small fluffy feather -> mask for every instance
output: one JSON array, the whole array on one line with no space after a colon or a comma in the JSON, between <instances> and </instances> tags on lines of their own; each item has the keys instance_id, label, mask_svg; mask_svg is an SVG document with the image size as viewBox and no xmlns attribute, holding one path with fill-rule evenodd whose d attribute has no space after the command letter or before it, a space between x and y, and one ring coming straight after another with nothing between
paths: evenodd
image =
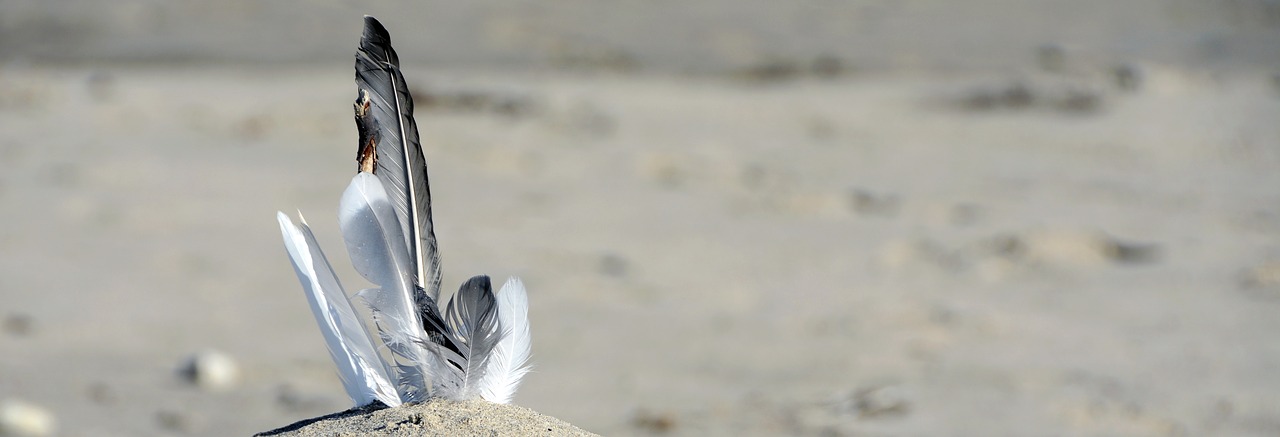
<instances>
[{"instance_id":1,"label":"small fluffy feather","mask_svg":"<svg viewBox=\"0 0 1280 437\"><path fill-rule=\"evenodd\" d=\"M522 379L531 369L530 363L531 353L531 332L527 313L528 309L528 297L522 282L519 278L509 278L497 294L497 307L502 337L491 354L484 380L480 388L480 393L483 398L491 402L502 404L510 403Z\"/></svg>"}]
</instances>

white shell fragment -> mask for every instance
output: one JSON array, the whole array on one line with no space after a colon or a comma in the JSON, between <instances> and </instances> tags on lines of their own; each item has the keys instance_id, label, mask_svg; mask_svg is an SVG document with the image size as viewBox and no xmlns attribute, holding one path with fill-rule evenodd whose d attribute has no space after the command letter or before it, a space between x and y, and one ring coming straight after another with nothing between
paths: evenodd
<instances>
[{"instance_id":1,"label":"white shell fragment","mask_svg":"<svg viewBox=\"0 0 1280 437\"><path fill-rule=\"evenodd\" d=\"M55 430L55 420L53 414L41 407L15 400L0 402L0 436L14 436L29 437L54 435Z\"/></svg>"},{"instance_id":2,"label":"white shell fragment","mask_svg":"<svg viewBox=\"0 0 1280 437\"><path fill-rule=\"evenodd\" d=\"M187 381L196 385L203 389L213 391L220 391L228 389L237 384L239 379L239 370L235 360L225 353L214 350L207 350L198 353L189 358L180 372Z\"/></svg>"}]
</instances>

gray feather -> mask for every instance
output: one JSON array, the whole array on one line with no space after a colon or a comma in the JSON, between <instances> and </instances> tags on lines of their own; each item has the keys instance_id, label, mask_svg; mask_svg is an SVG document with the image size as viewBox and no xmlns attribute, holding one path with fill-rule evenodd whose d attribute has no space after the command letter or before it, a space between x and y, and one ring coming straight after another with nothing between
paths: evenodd
<instances>
[{"instance_id":1,"label":"gray feather","mask_svg":"<svg viewBox=\"0 0 1280 437\"><path fill-rule=\"evenodd\" d=\"M465 345L462 355L465 360L461 365L462 374L461 387L452 397L463 399L477 397L488 367L488 362L495 347L501 339L503 333L499 328L498 308L489 277L481 275L469 279L451 300L446 311L446 321L459 342Z\"/></svg>"},{"instance_id":2,"label":"gray feather","mask_svg":"<svg viewBox=\"0 0 1280 437\"><path fill-rule=\"evenodd\" d=\"M391 45L389 33L375 18L366 15L364 30L356 57L356 81L359 91L356 103L356 121L360 138L358 160L363 170L367 164L372 164L370 170L380 178L397 212L414 268L414 282L433 300L439 300L441 271L436 239L433 230L426 161L422 151L413 114L413 103L405 81L399 69L398 57Z\"/></svg>"}]
</instances>

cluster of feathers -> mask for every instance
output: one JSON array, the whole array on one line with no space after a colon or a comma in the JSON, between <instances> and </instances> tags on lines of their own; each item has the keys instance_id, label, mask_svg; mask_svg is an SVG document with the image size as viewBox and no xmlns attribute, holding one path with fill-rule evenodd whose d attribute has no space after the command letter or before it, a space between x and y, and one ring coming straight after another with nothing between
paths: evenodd
<instances>
[{"instance_id":1,"label":"cluster of feathers","mask_svg":"<svg viewBox=\"0 0 1280 437\"><path fill-rule=\"evenodd\" d=\"M441 273L437 244L432 225L426 163L412 115L413 104L386 29L375 18L366 16L364 30L356 57L356 82L360 91L354 106L359 134L358 171L340 199L339 221L345 244L355 269L376 287L362 290L349 299L303 218L297 226L281 212L278 218L286 247L346 391L358 407L378 401L391 407L436 397L458 400L480 398L497 403L509 403L529 367L530 341L527 294L521 282L513 277L495 294L487 276L476 276L465 282L442 311L439 305ZM364 321L357 315L353 301L367 305L378 335L376 342Z\"/></svg>"}]
</instances>

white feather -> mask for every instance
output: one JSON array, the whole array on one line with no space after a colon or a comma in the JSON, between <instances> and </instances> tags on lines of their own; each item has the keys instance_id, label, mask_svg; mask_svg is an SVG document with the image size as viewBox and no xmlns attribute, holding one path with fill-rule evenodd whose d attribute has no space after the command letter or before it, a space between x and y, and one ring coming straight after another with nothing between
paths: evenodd
<instances>
[{"instance_id":1,"label":"white feather","mask_svg":"<svg viewBox=\"0 0 1280 437\"><path fill-rule=\"evenodd\" d=\"M428 343L413 294L414 287L404 235L392 205L380 180L371 173L357 173L343 194L339 209L339 222L353 265L365 278L381 287L363 291L358 295L366 300L373 312L383 340L398 363L394 366L402 402L422 401L429 394L427 389L433 385L432 372L435 356L424 347Z\"/></svg>"},{"instance_id":2,"label":"white feather","mask_svg":"<svg viewBox=\"0 0 1280 437\"><path fill-rule=\"evenodd\" d=\"M314 316L325 339L331 357L338 369L339 376L347 393L358 407L378 400L389 406L401 405L400 397L388 377L387 370L377 352L365 327L358 318L330 265L303 219L301 229L293 224L285 214L278 212L278 219L286 248L306 295Z\"/></svg>"},{"instance_id":3,"label":"white feather","mask_svg":"<svg viewBox=\"0 0 1280 437\"><path fill-rule=\"evenodd\" d=\"M530 371L531 337L528 315L528 300L526 291L519 278L510 278L497 293L499 328L503 331L502 338L493 350L489 359L487 372L479 390L483 398L491 402L502 404L510 403L523 377Z\"/></svg>"},{"instance_id":4,"label":"white feather","mask_svg":"<svg viewBox=\"0 0 1280 437\"><path fill-rule=\"evenodd\" d=\"M380 180L374 175L367 173L357 173L342 195L339 207L339 222L347 249L354 267L364 278L386 289L392 289L409 293L412 289L412 274L402 231L397 221L394 209Z\"/></svg>"}]
</instances>

